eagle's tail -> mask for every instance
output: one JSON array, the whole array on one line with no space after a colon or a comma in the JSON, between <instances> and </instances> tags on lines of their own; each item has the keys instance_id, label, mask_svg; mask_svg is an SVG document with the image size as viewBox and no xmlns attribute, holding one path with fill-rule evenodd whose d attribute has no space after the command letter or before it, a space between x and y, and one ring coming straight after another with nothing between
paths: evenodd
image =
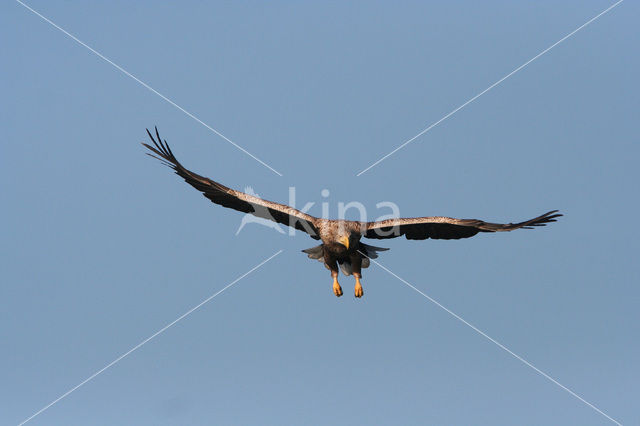
<instances>
[{"instance_id":1,"label":"eagle's tail","mask_svg":"<svg viewBox=\"0 0 640 426\"><path fill-rule=\"evenodd\" d=\"M378 252L385 251L389 250L389 248L384 248L368 245L361 242L359 244L358 251L361 255L362 260L361 265L362 269L370 267L370 259L374 259L378 257ZM353 271L351 261L347 258L341 262L339 261L339 265L344 275L348 276L352 275Z\"/></svg>"},{"instance_id":2,"label":"eagle's tail","mask_svg":"<svg viewBox=\"0 0 640 426\"><path fill-rule=\"evenodd\" d=\"M384 248L368 245L361 242L359 244L358 250L361 254L362 258L361 268L368 268L370 265L370 259L374 259L378 257L378 252L390 250L388 248ZM321 262L324 262L323 244L301 251L306 253L310 259L315 259ZM350 276L352 273L352 266L349 259L342 260L338 260L340 268L345 276Z\"/></svg>"}]
</instances>

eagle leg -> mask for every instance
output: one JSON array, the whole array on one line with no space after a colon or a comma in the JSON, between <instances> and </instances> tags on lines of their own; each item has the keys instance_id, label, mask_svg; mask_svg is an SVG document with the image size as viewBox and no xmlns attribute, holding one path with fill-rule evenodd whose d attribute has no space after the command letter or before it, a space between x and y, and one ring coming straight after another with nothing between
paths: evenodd
<instances>
[{"instance_id":1,"label":"eagle leg","mask_svg":"<svg viewBox=\"0 0 640 426\"><path fill-rule=\"evenodd\" d=\"M360 274L355 274L354 272L355 281L356 281L354 290L356 299L357 298L359 298L363 296L363 288L360 281L361 277Z\"/></svg>"},{"instance_id":2,"label":"eagle leg","mask_svg":"<svg viewBox=\"0 0 640 426\"><path fill-rule=\"evenodd\" d=\"M362 285L360 281L362 277L361 273L362 259L361 255L358 253L353 254L355 255L350 256L350 260L353 273L355 279L355 283L354 292L356 298L361 298L364 294Z\"/></svg>"},{"instance_id":3,"label":"eagle leg","mask_svg":"<svg viewBox=\"0 0 640 426\"><path fill-rule=\"evenodd\" d=\"M332 271L333 281L333 291L336 296L339 297L343 295L343 292L341 287L337 279L337 273L334 275Z\"/></svg>"},{"instance_id":4,"label":"eagle leg","mask_svg":"<svg viewBox=\"0 0 640 426\"><path fill-rule=\"evenodd\" d=\"M333 279L333 291L336 296L339 297L343 295L343 292L337 278L339 273L339 271L336 259L331 257L325 256L325 266L331 271L331 275Z\"/></svg>"}]
</instances>

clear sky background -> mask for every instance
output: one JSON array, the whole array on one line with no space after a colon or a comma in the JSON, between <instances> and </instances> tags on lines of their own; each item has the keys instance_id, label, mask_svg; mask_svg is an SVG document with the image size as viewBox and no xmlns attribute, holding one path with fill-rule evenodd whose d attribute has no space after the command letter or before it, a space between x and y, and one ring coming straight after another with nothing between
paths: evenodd
<instances>
[{"instance_id":1,"label":"clear sky background","mask_svg":"<svg viewBox=\"0 0 640 426\"><path fill-rule=\"evenodd\" d=\"M242 214L212 204L161 165L144 155L145 128L157 125L185 166L234 188L249 186L269 200L288 202L288 186L297 187L297 205L315 201L311 214L321 215L320 202L328 201L335 217L339 201L360 201L375 215L378 201L394 201L404 216L442 215L502 222L518 221L558 208L566 217L546 228L453 241L373 241L390 249L378 261L625 425L639 423L640 372L638 182L638 146L640 6L628 0L361 177L358 172L611 5L609 1L563 2L320 3L28 2L34 8L281 172L279 177L12 0L0 4L0 115L1 149L0 424L17 424L280 249L283 253L31 421L33 425L314 424L610 424L608 420L376 266L364 271L364 299L353 299L353 278L341 278L346 295L338 300L332 293L329 271L299 251L318 244L300 232L294 238L251 223L236 237Z\"/></svg>"}]
</instances>

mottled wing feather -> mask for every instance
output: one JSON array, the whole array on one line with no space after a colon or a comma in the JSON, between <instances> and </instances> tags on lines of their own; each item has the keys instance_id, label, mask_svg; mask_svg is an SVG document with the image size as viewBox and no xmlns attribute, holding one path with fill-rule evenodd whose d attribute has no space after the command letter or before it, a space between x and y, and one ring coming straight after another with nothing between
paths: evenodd
<instances>
[{"instance_id":1,"label":"mottled wing feather","mask_svg":"<svg viewBox=\"0 0 640 426\"><path fill-rule=\"evenodd\" d=\"M409 240L421 240L429 238L436 239L458 239L471 237L480 232L503 232L521 228L528 229L538 226L544 226L548 223L555 222L557 217L563 216L554 210L532 219L518 223L500 224L486 222L474 219L459 219L442 217L399 218L376 222L366 222L363 237L377 239L395 238L403 235Z\"/></svg>"},{"instance_id":2,"label":"mottled wing feather","mask_svg":"<svg viewBox=\"0 0 640 426\"><path fill-rule=\"evenodd\" d=\"M317 230L313 224L315 218L298 210L285 205L265 200L227 187L219 183L190 171L182 166L175 157L166 141L162 141L156 128L156 140L147 128L147 132L154 146L144 143L142 144L154 153L149 155L158 159L171 168L190 185L202 192L204 196L216 204L242 212L247 213L285 225L290 226L307 233L314 239L320 239Z\"/></svg>"}]
</instances>

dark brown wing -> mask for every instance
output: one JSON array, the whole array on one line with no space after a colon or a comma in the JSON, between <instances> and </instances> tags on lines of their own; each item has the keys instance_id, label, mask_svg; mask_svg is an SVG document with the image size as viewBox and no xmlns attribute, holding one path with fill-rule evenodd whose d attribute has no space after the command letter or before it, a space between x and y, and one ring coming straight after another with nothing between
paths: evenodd
<instances>
[{"instance_id":1,"label":"dark brown wing","mask_svg":"<svg viewBox=\"0 0 640 426\"><path fill-rule=\"evenodd\" d=\"M385 239L398 237L403 235L409 240L421 240L429 238L436 239L454 239L469 238L480 232L496 232L511 231L519 228L530 229L537 226L544 226L548 223L555 222L557 217L563 216L556 209L535 218L518 223L500 224L490 223L474 219L458 219L446 217L428 217L391 219L378 222L368 222L364 224L365 228L364 237L376 239Z\"/></svg>"},{"instance_id":2,"label":"dark brown wing","mask_svg":"<svg viewBox=\"0 0 640 426\"><path fill-rule=\"evenodd\" d=\"M147 132L155 147L144 143L142 144L154 153L149 155L158 159L171 168L190 185L203 193L203 195L215 203L242 212L247 213L285 225L290 226L307 233L314 239L319 239L319 235L313 223L316 218L291 207L259 198L230 188L190 171L182 166L173 154L166 141L162 141L156 128L157 141L147 128Z\"/></svg>"}]
</instances>

